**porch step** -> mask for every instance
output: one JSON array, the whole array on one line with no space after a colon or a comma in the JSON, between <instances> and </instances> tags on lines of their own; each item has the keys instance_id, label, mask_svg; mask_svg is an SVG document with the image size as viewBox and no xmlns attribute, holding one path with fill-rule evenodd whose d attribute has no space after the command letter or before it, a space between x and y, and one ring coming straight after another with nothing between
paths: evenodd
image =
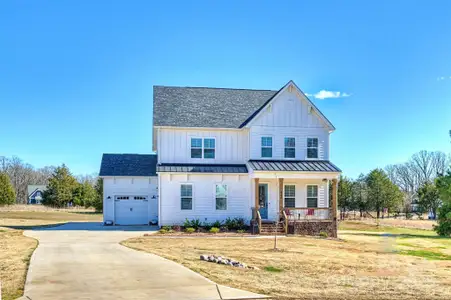
<instances>
[{"instance_id":1,"label":"porch step","mask_svg":"<svg viewBox=\"0 0 451 300\"><path fill-rule=\"evenodd\" d=\"M274 222L270 222L272 223L262 223L261 226L260 234L265 235L271 235L277 232L279 234L285 234L285 231L281 222L280 221L278 225Z\"/></svg>"}]
</instances>

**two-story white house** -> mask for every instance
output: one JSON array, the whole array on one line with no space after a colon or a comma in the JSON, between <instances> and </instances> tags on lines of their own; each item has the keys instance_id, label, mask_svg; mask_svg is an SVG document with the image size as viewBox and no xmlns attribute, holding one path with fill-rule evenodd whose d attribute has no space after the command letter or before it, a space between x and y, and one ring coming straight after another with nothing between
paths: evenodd
<instances>
[{"instance_id":1,"label":"two-story white house","mask_svg":"<svg viewBox=\"0 0 451 300\"><path fill-rule=\"evenodd\" d=\"M104 154L100 175L104 178L104 219L119 224L146 224L157 221L160 226L182 224L187 219L198 219L203 222L223 221L228 217L241 217L261 229L265 221L283 221L287 231L296 232L308 233L312 231L327 230L336 236L336 197L330 197L329 189L336 195L337 180L341 172L330 160L329 135L336 129L330 122L291 80L278 91L219 88L154 86L153 125L153 149L158 155L134 155L136 160L154 160L156 166L148 166L144 173L138 162L133 160L132 155Z\"/></svg>"}]
</instances>

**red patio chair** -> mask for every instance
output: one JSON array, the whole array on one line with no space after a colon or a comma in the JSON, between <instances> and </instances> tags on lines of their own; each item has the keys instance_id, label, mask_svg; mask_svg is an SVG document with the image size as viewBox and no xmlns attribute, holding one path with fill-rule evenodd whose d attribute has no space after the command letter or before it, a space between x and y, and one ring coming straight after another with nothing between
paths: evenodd
<instances>
[{"instance_id":1,"label":"red patio chair","mask_svg":"<svg viewBox=\"0 0 451 300\"><path fill-rule=\"evenodd\" d=\"M314 215L314 209L312 208L308 208L307 213L307 217L315 216Z\"/></svg>"}]
</instances>

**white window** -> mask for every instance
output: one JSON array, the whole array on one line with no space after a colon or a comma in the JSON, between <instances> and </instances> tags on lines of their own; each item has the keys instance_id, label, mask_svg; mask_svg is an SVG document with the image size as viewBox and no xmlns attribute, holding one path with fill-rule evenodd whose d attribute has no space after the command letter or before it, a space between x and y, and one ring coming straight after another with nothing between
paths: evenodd
<instances>
[{"instance_id":1,"label":"white window","mask_svg":"<svg viewBox=\"0 0 451 300\"><path fill-rule=\"evenodd\" d=\"M307 185L307 207L310 208L314 208L318 207L318 186L316 185Z\"/></svg>"},{"instance_id":2,"label":"white window","mask_svg":"<svg viewBox=\"0 0 451 300\"><path fill-rule=\"evenodd\" d=\"M191 158L195 158L214 159L215 157L215 139L213 138L191 138Z\"/></svg>"},{"instance_id":3,"label":"white window","mask_svg":"<svg viewBox=\"0 0 451 300\"><path fill-rule=\"evenodd\" d=\"M285 185L284 192L284 207L293 208L295 207L295 185Z\"/></svg>"},{"instance_id":4,"label":"white window","mask_svg":"<svg viewBox=\"0 0 451 300\"><path fill-rule=\"evenodd\" d=\"M287 158L295 158L295 138L289 137L285 137L284 142L284 148L285 146L284 153L284 157Z\"/></svg>"},{"instance_id":5,"label":"white window","mask_svg":"<svg viewBox=\"0 0 451 300\"><path fill-rule=\"evenodd\" d=\"M203 143L204 147L203 153L205 159L214 159L215 157L215 139L211 138L205 138Z\"/></svg>"},{"instance_id":6,"label":"white window","mask_svg":"<svg viewBox=\"0 0 451 300\"><path fill-rule=\"evenodd\" d=\"M318 158L318 138L307 138L307 158Z\"/></svg>"},{"instance_id":7,"label":"white window","mask_svg":"<svg viewBox=\"0 0 451 300\"><path fill-rule=\"evenodd\" d=\"M181 187L181 209L184 210L192 210L192 205L193 199L192 194L193 196L192 189L192 185L190 184L182 184Z\"/></svg>"},{"instance_id":8,"label":"white window","mask_svg":"<svg viewBox=\"0 0 451 300\"><path fill-rule=\"evenodd\" d=\"M191 158L202 158L202 139L200 138L191 138Z\"/></svg>"},{"instance_id":9,"label":"white window","mask_svg":"<svg viewBox=\"0 0 451 300\"><path fill-rule=\"evenodd\" d=\"M227 185L219 184L217 184L216 187L216 210L227 210Z\"/></svg>"},{"instance_id":10,"label":"white window","mask_svg":"<svg viewBox=\"0 0 451 300\"><path fill-rule=\"evenodd\" d=\"M261 157L264 158L271 158L272 156L272 137L262 137L261 140Z\"/></svg>"}]
</instances>

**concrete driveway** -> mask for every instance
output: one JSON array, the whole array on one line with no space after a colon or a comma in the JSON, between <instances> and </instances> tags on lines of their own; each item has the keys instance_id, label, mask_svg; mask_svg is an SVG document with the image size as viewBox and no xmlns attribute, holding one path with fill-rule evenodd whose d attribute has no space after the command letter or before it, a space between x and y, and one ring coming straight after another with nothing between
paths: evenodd
<instances>
[{"instance_id":1,"label":"concrete driveway","mask_svg":"<svg viewBox=\"0 0 451 300\"><path fill-rule=\"evenodd\" d=\"M156 228L145 226L122 226L106 227L99 223L69 223L58 227L25 231L24 234L39 240L39 245L32 256L25 286L24 298L33 300L46 299L256 299L264 296L223 286L219 286L202 276L178 264L155 255L133 250L118 244L122 240L133 237L155 232Z\"/></svg>"}]
</instances>

